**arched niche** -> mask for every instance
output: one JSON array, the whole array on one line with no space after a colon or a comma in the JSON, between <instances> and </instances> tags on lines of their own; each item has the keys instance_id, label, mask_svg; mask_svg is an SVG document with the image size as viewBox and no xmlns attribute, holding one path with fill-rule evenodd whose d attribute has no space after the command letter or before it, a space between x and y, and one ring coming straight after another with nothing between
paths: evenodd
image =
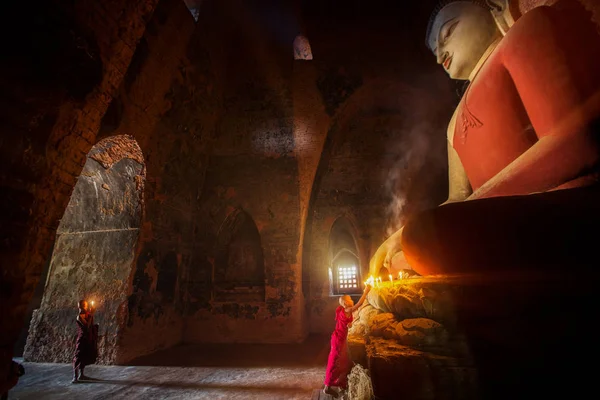
<instances>
[{"instance_id":1,"label":"arched niche","mask_svg":"<svg viewBox=\"0 0 600 400\"><path fill-rule=\"evenodd\" d=\"M119 315L126 307L143 210L142 198L145 176L145 167L141 150L133 137L126 135L108 137L97 143L88 153L85 164L74 188L69 202L59 225L40 307L33 315L24 355L25 360L43 362L71 362L73 342L76 332L74 321L77 311L77 302L81 299L95 302L97 308L95 320L99 325L99 363L112 363L117 357L118 333L124 329L123 318Z\"/></svg>"},{"instance_id":2,"label":"arched niche","mask_svg":"<svg viewBox=\"0 0 600 400\"><path fill-rule=\"evenodd\" d=\"M329 241L329 271L330 295L351 294L362 293L361 268L360 256L358 248L355 229L350 221L345 217L339 217L333 224L330 232Z\"/></svg>"},{"instance_id":3,"label":"arched niche","mask_svg":"<svg viewBox=\"0 0 600 400\"><path fill-rule=\"evenodd\" d=\"M213 278L213 287L214 301L265 301L265 281L264 258L260 235L257 227L250 215L241 209L235 209L225 220L218 233Z\"/></svg>"}]
</instances>

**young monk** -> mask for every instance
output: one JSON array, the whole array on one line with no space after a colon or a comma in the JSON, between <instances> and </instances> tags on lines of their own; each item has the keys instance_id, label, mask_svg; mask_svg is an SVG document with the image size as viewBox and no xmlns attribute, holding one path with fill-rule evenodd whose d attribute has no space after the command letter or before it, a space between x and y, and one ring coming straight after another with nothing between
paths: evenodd
<instances>
[{"instance_id":1,"label":"young monk","mask_svg":"<svg viewBox=\"0 0 600 400\"><path fill-rule=\"evenodd\" d=\"M93 364L97 358L96 343L96 333L94 323L94 316L95 309L89 306L86 300L80 300L78 304L79 311L76 320L78 332L76 341L75 354L73 362L74 375L72 383L76 383L89 378L84 375L84 369L86 365Z\"/></svg>"},{"instance_id":2,"label":"young monk","mask_svg":"<svg viewBox=\"0 0 600 400\"><path fill-rule=\"evenodd\" d=\"M360 308L371 288L368 284L356 306L350 296L344 295L339 298L340 305L336 310L336 326L331 338L331 348L327 366L323 392L326 394L337 397L337 393L331 386L335 386L343 389L347 389L347 376L350 371L350 361L347 346L347 338L348 330L352 323L353 319L353 312Z\"/></svg>"}]
</instances>

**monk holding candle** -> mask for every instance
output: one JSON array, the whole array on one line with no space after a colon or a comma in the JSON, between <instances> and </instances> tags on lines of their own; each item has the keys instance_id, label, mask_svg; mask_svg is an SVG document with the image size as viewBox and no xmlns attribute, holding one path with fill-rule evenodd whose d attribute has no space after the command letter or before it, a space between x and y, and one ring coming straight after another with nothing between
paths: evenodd
<instances>
[{"instance_id":1,"label":"monk holding candle","mask_svg":"<svg viewBox=\"0 0 600 400\"><path fill-rule=\"evenodd\" d=\"M84 370L85 366L95 363L97 356L97 343L98 325L94 323L94 317L95 307L91 306L84 300L80 300L78 304L79 311L76 319L77 327L77 334L75 350L75 354L73 362L74 375L72 383L78 383L79 381L89 379L84 374Z\"/></svg>"}]
</instances>

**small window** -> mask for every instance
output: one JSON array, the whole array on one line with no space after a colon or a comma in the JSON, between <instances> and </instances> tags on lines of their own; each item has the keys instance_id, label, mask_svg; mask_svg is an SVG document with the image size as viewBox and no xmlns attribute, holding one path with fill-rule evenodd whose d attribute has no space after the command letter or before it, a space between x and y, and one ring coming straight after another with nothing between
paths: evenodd
<instances>
[{"instance_id":1,"label":"small window","mask_svg":"<svg viewBox=\"0 0 600 400\"><path fill-rule=\"evenodd\" d=\"M359 288L358 279L358 273L357 268L354 264L353 266L338 266L338 292L354 291Z\"/></svg>"},{"instance_id":2,"label":"small window","mask_svg":"<svg viewBox=\"0 0 600 400\"><path fill-rule=\"evenodd\" d=\"M312 60L313 58L312 52L310 44L308 40L305 36L300 35L295 38L293 43L294 55L294 60Z\"/></svg>"},{"instance_id":3,"label":"small window","mask_svg":"<svg viewBox=\"0 0 600 400\"><path fill-rule=\"evenodd\" d=\"M333 263L334 278L332 283L333 289L333 295L348 294L357 294L361 292L361 275L358 258L352 253L350 251L344 250L336 258Z\"/></svg>"},{"instance_id":4,"label":"small window","mask_svg":"<svg viewBox=\"0 0 600 400\"><path fill-rule=\"evenodd\" d=\"M330 284L330 295L353 294L358 294L362 293L361 267L359 253L357 247L352 224L344 217L340 217L333 224L330 232L329 245L330 262L329 266L330 270L329 280Z\"/></svg>"}]
</instances>

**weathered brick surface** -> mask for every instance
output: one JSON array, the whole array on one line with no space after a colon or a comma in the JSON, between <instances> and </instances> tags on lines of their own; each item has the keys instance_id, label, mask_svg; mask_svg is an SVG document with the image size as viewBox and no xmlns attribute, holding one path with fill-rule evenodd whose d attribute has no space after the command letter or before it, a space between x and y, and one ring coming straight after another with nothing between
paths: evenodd
<instances>
[{"instance_id":1,"label":"weathered brick surface","mask_svg":"<svg viewBox=\"0 0 600 400\"><path fill-rule=\"evenodd\" d=\"M122 109L115 119L113 114L109 125L101 119L103 127L101 132L111 143L116 140L113 135L131 135L142 149L120 147L119 153L144 164L146 180L137 180L136 185L143 193L144 221L134 243L134 249L144 252L150 244L155 249L150 259L137 260L125 258L130 268L125 268L125 290L119 292L119 299L114 310L107 306L104 311L106 317L101 331L112 338L102 345L104 354L99 361L108 363L125 362L137 356L179 343L181 336L181 320L179 298L167 298L164 287L179 294L177 272L189 257L184 257L192 243L191 228L179 233L177 226L187 226L182 221L188 221L192 210L189 196L185 196L185 206L175 213L172 207L163 207L164 197L177 201L177 194L170 190L177 186L187 189L181 182L191 174L190 165L183 167L176 161L183 153L181 145L190 146L186 137L173 141L178 137L164 117L173 104L170 92L177 82L189 84L190 80L180 74L187 62L186 53L195 26L189 13L183 4L176 1L162 1L148 21L135 56L128 45L132 38L125 38L119 47L130 56L132 67L115 65L114 76L120 76L121 80L110 95ZM108 167L115 162L109 145L102 153L92 152L90 156ZM155 187L157 182L169 183L168 196L161 192L165 189ZM159 277L170 276L169 281L158 286L161 292L156 290ZM107 108L109 101L105 96L99 96L100 102ZM175 169L167 172L163 169L166 164L174 165ZM38 354L35 359L53 360L48 356ZM113 290L97 294L102 297L109 297ZM174 263L169 256L174 253ZM96 132L101 128L98 122Z\"/></svg>"},{"instance_id":2,"label":"weathered brick surface","mask_svg":"<svg viewBox=\"0 0 600 400\"><path fill-rule=\"evenodd\" d=\"M76 303L79 299L94 300L98 308L95 319L99 326L99 362L106 363L115 362L119 354L116 344L123 329L123 315L126 311L130 277L137 245L142 214L142 198L145 169L140 149L133 138L120 136L101 141L90 152L59 226L40 307L33 315L24 356L26 361L38 361L71 362L73 345L76 330L74 323Z\"/></svg>"},{"instance_id":3,"label":"weathered brick surface","mask_svg":"<svg viewBox=\"0 0 600 400\"><path fill-rule=\"evenodd\" d=\"M35 85L36 81L20 86L30 91L30 97L38 100L38 104L29 102L32 114L18 113L22 123L17 121L13 128L21 124L23 132L22 143L37 143L29 152L19 152L24 155L22 160L12 160L12 168L23 171L23 176L5 177L3 186L13 187L21 182L20 191L31 196L29 202L19 202L28 211L26 216L15 224L28 227L21 237L28 238L15 246L9 246L2 250L2 307L0 315L3 328L0 334L0 346L9 346L15 340L29 300L43 267L59 221L65 209L76 180L85 162L87 152L91 147L101 119L123 77L115 65L127 65L132 53L119 48L119 43L123 41L134 47L145 29L145 23L132 24L131 21L141 21L151 15L157 0L121 1L121 12L113 14L92 1L82 8L71 9L69 5L58 1L45 3L53 12L43 16L53 23L59 23L76 36L73 43L64 50L89 61L89 72L102 71L95 86L86 86L86 81L79 82L74 78L72 93L62 93L63 88ZM73 60L63 57L56 57L52 62L59 68L71 68ZM12 18L20 17L25 21L40 21L32 18L29 8L27 13L15 13ZM17 91L7 93L16 97L15 104L27 104ZM102 21L106 19L115 22L104 25L87 25L90 20ZM80 68L69 72L74 77L85 72ZM33 123L39 132L34 133L28 127ZM11 62L22 62L23 58L16 56ZM61 21L52 21L50 16L57 16ZM24 47L24 51L40 51ZM8 230L13 230L10 225L5 225ZM6 64L10 69L14 64Z\"/></svg>"}]
</instances>

